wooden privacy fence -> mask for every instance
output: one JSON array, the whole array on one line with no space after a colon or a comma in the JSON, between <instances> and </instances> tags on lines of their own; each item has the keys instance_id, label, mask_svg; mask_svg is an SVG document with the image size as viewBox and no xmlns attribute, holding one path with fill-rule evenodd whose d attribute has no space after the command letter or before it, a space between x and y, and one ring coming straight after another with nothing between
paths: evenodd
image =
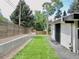
<instances>
[{"instance_id":1,"label":"wooden privacy fence","mask_svg":"<svg viewBox=\"0 0 79 59\"><path fill-rule=\"evenodd\" d=\"M24 31L24 27L20 26L20 28L18 25L11 23L0 23L0 39L3 38L12 36L20 34L23 34L25 30Z\"/></svg>"}]
</instances>

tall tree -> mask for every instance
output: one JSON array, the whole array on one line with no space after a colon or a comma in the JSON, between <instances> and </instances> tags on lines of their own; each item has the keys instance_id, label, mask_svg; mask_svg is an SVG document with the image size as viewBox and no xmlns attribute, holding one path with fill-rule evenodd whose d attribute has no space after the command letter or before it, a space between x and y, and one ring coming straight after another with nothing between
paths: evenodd
<instances>
[{"instance_id":1,"label":"tall tree","mask_svg":"<svg viewBox=\"0 0 79 59\"><path fill-rule=\"evenodd\" d=\"M19 14L20 4L21 2L21 26L27 27L31 27L33 25L34 19L33 21L33 16L32 12L29 7L25 2L24 0L21 0L18 4L16 9L15 10L11 15L10 17L12 21L16 24L19 24Z\"/></svg>"},{"instance_id":2,"label":"tall tree","mask_svg":"<svg viewBox=\"0 0 79 59\"><path fill-rule=\"evenodd\" d=\"M55 18L60 18L62 14L61 10L58 10L55 16Z\"/></svg>"},{"instance_id":3,"label":"tall tree","mask_svg":"<svg viewBox=\"0 0 79 59\"><path fill-rule=\"evenodd\" d=\"M41 31L45 30L46 28L46 19L45 15L41 12L39 11L35 11L35 26L34 26L36 30Z\"/></svg>"},{"instance_id":4,"label":"tall tree","mask_svg":"<svg viewBox=\"0 0 79 59\"><path fill-rule=\"evenodd\" d=\"M46 9L46 10L48 14L48 15L52 15L54 13L55 9L51 4L52 3L46 2L43 4L43 8Z\"/></svg>"},{"instance_id":5,"label":"tall tree","mask_svg":"<svg viewBox=\"0 0 79 59\"><path fill-rule=\"evenodd\" d=\"M59 0L51 0L51 2L46 2L43 4L43 8L46 9L47 13L50 15L54 14L55 12L56 11L60 9L62 6L63 8L63 3Z\"/></svg>"},{"instance_id":6,"label":"tall tree","mask_svg":"<svg viewBox=\"0 0 79 59\"><path fill-rule=\"evenodd\" d=\"M63 13L63 16L66 16L67 14L65 10Z\"/></svg>"},{"instance_id":7,"label":"tall tree","mask_svg":"<svg viewBox=\"0 0 79 59\"><path fill-rule=\"evenodd\" d=\"M68 13L74 13L72 12L78 11L79 13L79 2L77 2L74 0L72 4L71 3L69 10L68 8Z\"/></svg>"},{"instance_id":8,"label":"tall tree","mask_svg":"<svg viewBox=\"0 0 79 59\"><path fill-rule=\"evenodd\" d=\"M9 20L3 16L2 11L1 13L1 8L0 11L0 25L1 23L5 23L5 24L9 22Z\"/></svg>"},{"instance_id":9,"label":"tall tree","mask_svg":"<svg viewBox=\"0 0 79 59\"><path fill-rule=\"evenodd\" d=\"M1 10L0 8L0 16L3 16Z\"/></svg>"}]
</instances>

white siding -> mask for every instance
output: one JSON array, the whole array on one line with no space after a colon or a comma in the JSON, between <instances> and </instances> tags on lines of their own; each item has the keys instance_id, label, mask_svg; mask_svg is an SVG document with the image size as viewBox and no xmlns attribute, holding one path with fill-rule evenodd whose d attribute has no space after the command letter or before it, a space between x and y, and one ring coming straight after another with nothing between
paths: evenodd
<instances>
[{"instance_id":1,"label":"white siding","mask_svg":"<svg viewBox=\"0 0 79 59\"><path fill-rule=\"evenodd\" d=\"M71 47L70 43L71 43L73 48L73 52L77 52L78 46L78 42L77 44L78 40L77 36L77 32L76 25L77 27L76 23L72 24L72 28L71 25L70 23L61 23L61 31L60 35L61 33L60 37L61 35L60 40L60 44L68 49L71 49L68 47ZM51 36L54 41L55 39L55 25L52 25L51 29L52 31L51 32ZM72 32L71 30L72 29ZM72 34L71 35L71 33L72 33ZM71 37L72 37L72 38L71 39ZM72 40L72 41L71 42L71 40Z\"/></svg>"},{"instance_id":2,"label":"white siding","mask_svg":"<svg viewBox=\"0 0 79 59\"><path fill-rule=\"evenodd\" d=\"M55 25L52 25L51 28L51 37L54 41L55 39Z\"/></svg>"},{"instance_id":3,"label":"white siding","mask_svg":"<svg viewBox=\"0 0 79 59\"><path fill-rule=\"evenodd\" d=\"M76 30L76 26L77 25L73 24L73 52L77 52L77 37Z\"/></svg>"},{"instance_id":4,"label":"white siding","mask_svg":"<svg viewBox=\"0 0 79 59\"><path fill-rule=\"evenodd\" d=\"M78 31L77 26L78 26L77 22L75 22L73 27L74 27L73 35L74 33L73 38L73 52L79 53L78 47L79 47L78 43L79 45L78 38Z\"/></svg>"},{"instance_id":5,"label":"white siding","mask_svg":"<svg viewBox=\"0 0 79 59\"><path fill-rule=\"evenodd\" d=\"M71 24L66 23L62 23L61 26L61 45L62 45L67 48L69 49L71 41Z\"/></svg>"}]
</instances>

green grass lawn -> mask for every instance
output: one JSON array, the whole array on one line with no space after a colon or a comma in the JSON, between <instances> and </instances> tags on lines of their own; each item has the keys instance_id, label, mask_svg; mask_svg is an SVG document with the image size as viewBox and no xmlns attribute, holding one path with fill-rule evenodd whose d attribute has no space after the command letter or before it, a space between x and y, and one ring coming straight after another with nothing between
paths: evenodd
<instances>
[{"instance_id":1,"label":"green grass lawn","mask_svg":"<svg viewBox=\"0 0 79 59\"><path fill-rule=\"evenodd\" d=\"M59 58L55 51L50 45L48 42L47 37L41 36L37 36L33 38L32 42L31 42L23 49L12 59L59 59Z\"/></svg>"}]
</instances>

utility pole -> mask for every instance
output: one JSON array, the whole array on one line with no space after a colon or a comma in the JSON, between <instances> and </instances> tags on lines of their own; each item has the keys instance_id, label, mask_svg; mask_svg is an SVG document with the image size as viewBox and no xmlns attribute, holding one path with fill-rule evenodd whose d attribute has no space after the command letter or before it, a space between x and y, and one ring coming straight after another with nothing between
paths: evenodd
<instances>
[{"instance_id":1,"label":"utility pole","mask_svg":"<svg viewBox=\"0 0 79 59\"><path fill-rule=\"evenodd\" d=\"M22 0L20 0L20 4L19 2L20 6L19 11L19 22L18 33L20 33L21 28L20 30L21 22L21 4Z\"/></svg>"},{"instance_id":2,"label":"utility pole","mask_svg":"<svg viewBox=\"0 0 79 59\"><path fill-rule=\"evenodd\" d=\"M22 0L20 0L20 4L19 13L19 28L21 24L21 4Z\"/></svg>"},{"instance_id":3,"label":"utility pole","mask_svg":"<svg viewBox=\"0 0 79 59\"><path fill-rule=\"evenodd\" d=\"M49 24L48 19L48 15L47 13L46 17L47 29L47 36L49 35L49 31L48 33L49 29Z\"/></svg>"}]
</instances>

